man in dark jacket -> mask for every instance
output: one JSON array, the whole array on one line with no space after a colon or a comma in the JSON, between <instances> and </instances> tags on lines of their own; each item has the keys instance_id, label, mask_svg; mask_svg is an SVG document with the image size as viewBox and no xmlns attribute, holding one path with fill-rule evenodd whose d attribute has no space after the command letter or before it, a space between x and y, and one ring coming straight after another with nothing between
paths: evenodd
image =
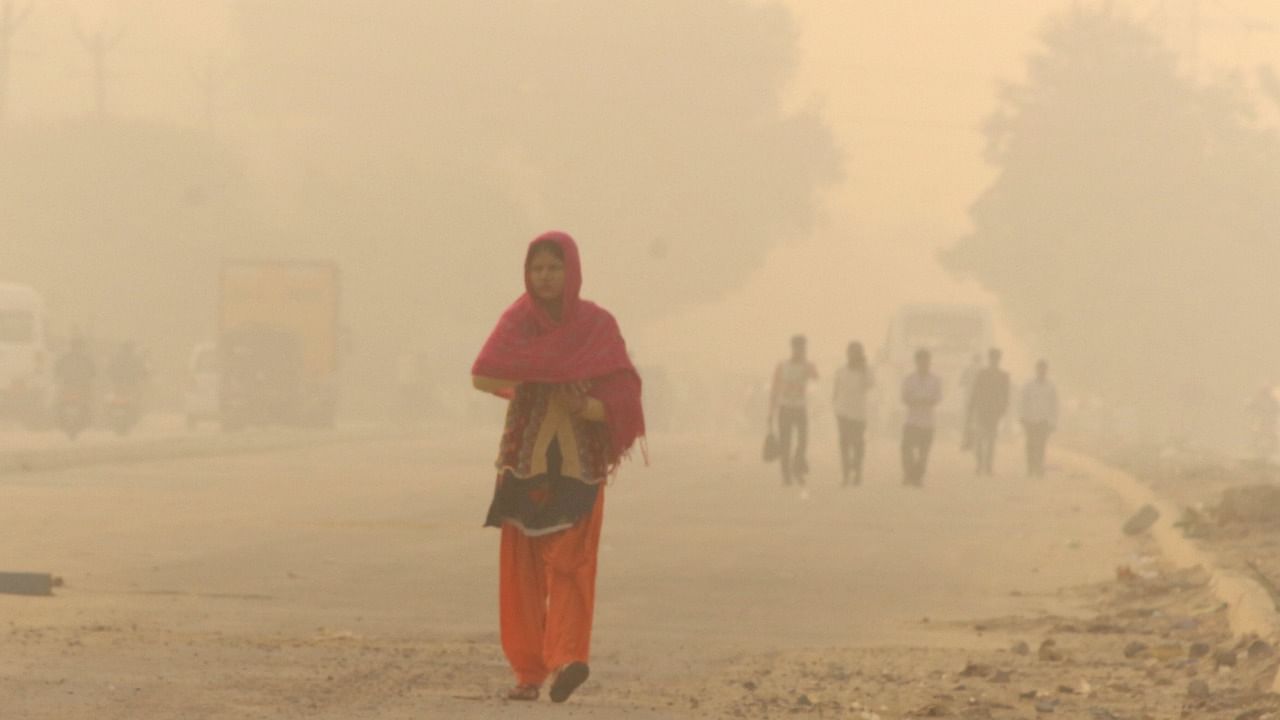
<instances>
[{"instance_id":1,"label":"man in dark jacket","mask_svg":"<svg viewBox=\"0 0 1280 720\"><path fill-rule=\"evenodd\" d=\"M999 423L1007 410L1010 397L1010 377L1000 367L1002 352L994 348L989 351L989 363L978 375L974 382L967 411L968 422L973 434L973 445L977 461L977 474L992 476Z\"/></svg>"}]
</instances>

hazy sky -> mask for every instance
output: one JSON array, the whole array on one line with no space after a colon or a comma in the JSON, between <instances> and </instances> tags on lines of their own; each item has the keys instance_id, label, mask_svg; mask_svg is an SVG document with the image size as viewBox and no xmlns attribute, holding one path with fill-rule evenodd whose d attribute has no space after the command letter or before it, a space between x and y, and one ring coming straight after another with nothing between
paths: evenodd
<instances>
[{"instance_id":1,"label":"hazy sky","mask_svg":"<svg viewBox=\"0 0 1280 720\"><path fill-rule=\"evenodd\" d=\"M652 328L632 328L639 346L665 347L665 340L697 332L707 341L699 359L751 369L785 352L785 338L795 330L811 333L816 357L834 363L847 339L858 335L877 345L891 309L905 301L983 297L975 287L958 287L934 261L934 253L967 230L967 207L991 178L982 159L981 120L993 110L1000 80L1018 80L1045 15L1069 4L1066 0L786 0L797 19L802 61L794 91L795 104L819 106L846 154L846 182L829 195L826 219L811 238L797 238L775 251L739 292ZM224 135L248 143L253 136L246 108L230 89L237 74L253 70L237 66L229 0L32 0L36 11L15 44L12 97L15 116L29 118L80 114L90 106L90 62L71 31L73 16L87 32L120 33L120 42L110 59L110 106L115 113L197 125L204 121L205 94L194 75L213 61L217 118ZM1136 0L1114 3L1159 26L1179 51L1198 58L1201 77L1280 60L1280 4L1270 0ZM586 292L608 305L608 290L587 286Z\"/></svg>"},{"instance_id":2,"label":"hazy sky","mask_svg":"<svg viewBox=\"0 0 1280 720\"><path fill-rule=\"evenodd\" d=\"M958 299L986 301L980 289L957 284L934 260L934 253L968 230L967 208L993 176L983 160L982 120L994 110L1000 83L1021 80L1027 55L1038 46L1038 31L1047 15L1071 4L1060 0L855 1L789 0L798 21L804 55L795 95L798 103L818 102L847 155L846 180L829 198L829 222L815 236L780 249L740 292L713 307L698 308L685 315L676 327L656 330L680 334L722 325L720 318L733 317L734 336L752 344L745 352L723 353L729 342L707 344L717 361L748 369L767 336L774 339L764 352L784 356L790 332L808 331L816 358L838 363L845 342L856 334L878 346L891 311L902 302ZM1280 64L1280 4L1269 0L1225 0L1200 4L1200 75L1205 78L1267 62ZM1192 54L1193 0L1137 0L1114 3L1157 25L1180 53ZM831 314L820 310L832 301L845 303ZM830 332L835 324L848 329L845 337Z\"/></svg>"}]
</instances>

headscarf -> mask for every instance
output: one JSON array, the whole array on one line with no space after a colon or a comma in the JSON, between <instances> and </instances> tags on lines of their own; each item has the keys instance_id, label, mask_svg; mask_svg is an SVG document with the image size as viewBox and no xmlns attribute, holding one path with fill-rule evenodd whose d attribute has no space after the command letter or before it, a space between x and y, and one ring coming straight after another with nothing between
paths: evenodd
<instances>
[{"instance_id":1,"label":"headscarf","mask_svg":"<svg viewBox=\"0 0 1280 720\"><path fill-rule=\"evenodd\" d=\"M550 243L558 247L564 256L565 274L561 318L558 322L536 301L527 268L525 274L525 292L502 315L472 367L472 375L522 382L561 384L588 383L587 394L601 401L604 406L610 441L607 462L610 471L615 470L635 442L644 436L645 428L641 397L641 380L627 353L626 346L615 318L606 310L580 297L583 276L576 242L565 232L551 231L538 236L530 243L529 253L538 245Z\"/></svg>"}]
</instances>

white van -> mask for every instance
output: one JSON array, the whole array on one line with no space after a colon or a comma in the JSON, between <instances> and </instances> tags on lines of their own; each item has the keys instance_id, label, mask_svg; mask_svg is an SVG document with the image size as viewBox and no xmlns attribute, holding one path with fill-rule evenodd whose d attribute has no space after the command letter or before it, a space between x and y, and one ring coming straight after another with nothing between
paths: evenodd
<instances>
[{"instance_id":1,"label":"white van","mask_svg":"<svg viewBox=\"0 0 1280 720\"><path fill-rule=\"evenodd\" d=\"M0 417L17 420L32 426L39 424L49 406L52 393L51 360L47 344L45 307L42 297L32 288L16 284L0 283Z\"/></svg>"}]
</instances>

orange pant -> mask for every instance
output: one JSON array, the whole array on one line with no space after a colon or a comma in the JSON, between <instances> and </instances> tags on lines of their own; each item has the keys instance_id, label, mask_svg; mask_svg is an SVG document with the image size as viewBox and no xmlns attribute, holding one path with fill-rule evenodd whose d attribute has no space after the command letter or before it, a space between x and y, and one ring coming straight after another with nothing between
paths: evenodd
<instances>
[{"instance_id":1,"label":"orange pant","mask_svg":"<svg viewBox=\"0 0 1280 720\"><path fill-rule=\"evenodd\" d=\"M530 537L507 523L502 527L500 558L500 623L503 648L519 684L541 685L552 671L571 662L587 662L592 627L598 547L603 517L604 489L601 485L592 513L570 528L541 537Z\"/></svg>"}]
</instances>

